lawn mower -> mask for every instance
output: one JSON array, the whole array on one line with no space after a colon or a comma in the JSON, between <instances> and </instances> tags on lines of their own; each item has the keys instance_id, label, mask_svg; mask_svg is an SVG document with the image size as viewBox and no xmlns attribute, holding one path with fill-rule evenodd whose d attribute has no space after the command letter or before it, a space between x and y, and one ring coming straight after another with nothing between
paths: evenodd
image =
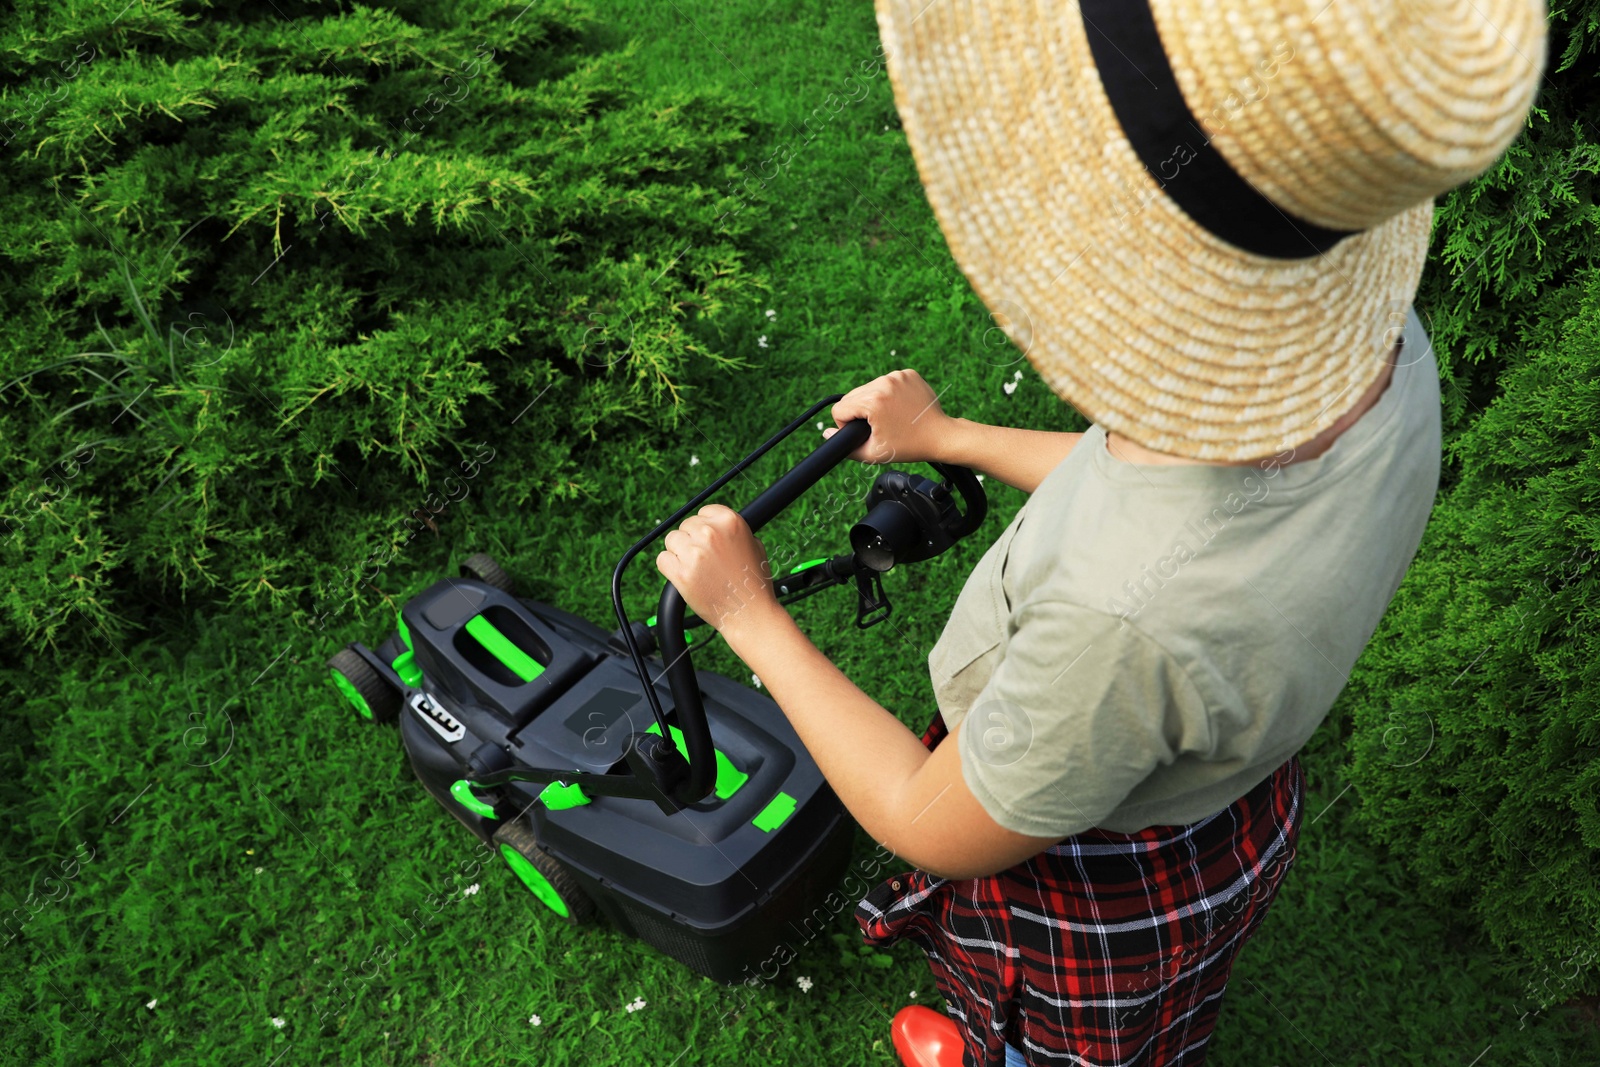
<instances>
[{"instance_id":1,"label":"lawn mower","mask_svg":"<svg viewBox=\"0 0 1600 1067\"><path fill-rule=\"evenodd\" d=\"M630 622L623 605L622 576L635 556L777 444L841 397L825 398L732 467L626 551L613 572L611 594L619 628L611 632L551 605L517 597L512 579L493 558L477 553L401 607L394 632L376 651L354 642L328 660L333 683L366 721L395 724L417 779L440 805L492 848L551 913L572 924L600 912L615 926L717 982L739 982L783 940L789 923L809 914L841 880L851 851L851 821L776 703L759 691L691 665L691 630L703 624L668 582L650 619ZM988 506L981 484L966 467L932 463L943 482L885 469L864 496L868 514L850 530L851 552L798 565L773 581L784 605L853 579L858 592L856 626L865 629L889 617L880 575L894 566L934 557L980 526ZM860 419L847 423L739 512L756 532L865 442L871 427Z\"/></svg>"}]
</instances>

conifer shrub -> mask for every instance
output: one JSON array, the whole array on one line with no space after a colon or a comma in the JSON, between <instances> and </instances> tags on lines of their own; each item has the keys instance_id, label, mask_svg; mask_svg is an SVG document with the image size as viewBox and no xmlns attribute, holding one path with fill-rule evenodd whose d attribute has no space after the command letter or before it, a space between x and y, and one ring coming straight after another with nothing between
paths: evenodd
<instances>
[{"instance_id":1,"label":"conifer shrub","mask_svg":"<svg viewBox=\"0 0 1600 1067\"><path fill-rule=\"evenodd\" d=\"M1600 988L1600 264L1600 210L1594 205L1600 164L1600 94L1596 90L1600 2L1553 4L1549 73L1526 131L1486 176L1440 201L1431 263L1416 304L1434 343L1444 384L1445 464L1436 506L1417 557L1342 697L1352 725L1350 772L1361 800L1359 822L1403 859L1441 909L1479 923L1505 955L1506 969L1522 972L1529 1001L1543 1007Z\"/></svg>"},{"instance_id":2,"label":"conifer shrub","mask_svg":"<svg viewBox=\"0 0 1600 1067\"><path fill-rule=\"evenodd\" d=\"M13 647L85 652L136 633L157 605L213 605L286 614L311 627L337 616L369 575L490 466L498 492L514 503L593 492L576 450L599 440L647 441L673 426L695 377L739 365L707 338L762 279L742 269L746 224L722 193L752 122L747 104L712 92L640 93L631 85L636 43L602 46L582 3L406 2L377 8L355 3L56 5L36 1L0 18L0 138L9 180L0 191L0 312L7 324L0 350L0 567L9 579L0 613L0 640Z\"/></svg>"}]
</instances>

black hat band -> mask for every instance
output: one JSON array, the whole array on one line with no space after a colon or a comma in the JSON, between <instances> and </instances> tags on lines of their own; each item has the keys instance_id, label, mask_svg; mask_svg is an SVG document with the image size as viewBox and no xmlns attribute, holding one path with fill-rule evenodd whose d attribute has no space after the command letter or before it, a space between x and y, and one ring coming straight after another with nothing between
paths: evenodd
<instances>
[{"instance_id":1,"label":"black hat band","mask_svg":"<svg viewBox=\"0 0 1600 1067\"><path fill-rule=\"evenodd\" d=\"M1213 146L1185 102L1163 47L1147 0L1080 0L1080 8L1092 53L1112 109L1135 152L1166 195L1196 223L1228 244L1262 256L1281 259L1305 258L1324 253L1341 239L1361 231L1332 230L1298 217L1276 205L1236 172Z\"/></svg>"}]
</instances>

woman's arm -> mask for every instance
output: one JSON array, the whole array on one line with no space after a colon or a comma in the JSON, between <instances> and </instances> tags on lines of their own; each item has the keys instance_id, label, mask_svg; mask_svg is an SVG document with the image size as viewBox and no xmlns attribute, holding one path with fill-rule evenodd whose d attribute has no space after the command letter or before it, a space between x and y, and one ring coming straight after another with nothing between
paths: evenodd
<instances>
[{"instance_id":1,"label":"woman's arm","mask_svg":"<svg viewBox=\"0 0 1600 1067\"><path fill-rule=\"evenodd\" d=\"M1057 843L1055 839L1022 835L998 825L977 800L963 778L958 749L961 725L930 754L912 731L850 681L801 631L788 613L774 600L769 607L743 612L721 631L734 652L753 670L784 713L844 806L871 837L917 868L955 880L986 876L1011 867Z\"/></svg>"},{"instance_id":2,"label":"woman's arm","mask_svg":"<svg viewBox=\"0 0 1600 1067\"><path fill-rule=\"evenodd\" d=\"M933 461L970 467L1029 494L1067 455L1083 434L1041 431L988 425L944 414L932 388L915 370L903 369L888 373L847 393L831 409L837 425L863 417L872 425L872 437L850 457L869 464ZM832 427L824 431L825 438L835 431Z\"/></svg>"},{"instance_id":3,"label":"woman's arm","mask_svg":"<svg viewBox=\"0 0 1600 1067\"><path fill-rule=\"evenodd\" d=\"M1050 432L983 424L957 417L951 419L940 455L934 457L937 461L971 467L1031 495L1049 472L1060 464L1084 435L1080 433Z\"/></svg>"}]
</instances>

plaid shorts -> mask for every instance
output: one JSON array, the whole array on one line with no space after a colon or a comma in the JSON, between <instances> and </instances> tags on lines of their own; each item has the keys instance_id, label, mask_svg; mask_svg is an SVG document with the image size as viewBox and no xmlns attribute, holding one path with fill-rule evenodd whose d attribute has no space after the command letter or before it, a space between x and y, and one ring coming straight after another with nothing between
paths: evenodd
<instances>
[{"instance_id":1,"label":"plaid shorts","mask_svg":"<svg viewBox=\"0 0 1600 1067\"><path fill-rule=\"evenodd\" d=\"M884 947L905 938L923 948L950 1015L963 1029L966 1067L1002 1067L1007 1042L1021 1049L1029 1063L1103 1067L1192 1067L1203 1062L1233 963L1244 943L1258 928L1296 852L1305 781L1298 757L1293 757L1223 812L1188 826L1158 826L1127 834L1095 829L1070 837L1032 859L993 876L953 882L914 870L882 882L858 903L855 914L868 943ZM938 718L923 741L931 747L943 738Z\"/></svg>"}]
</instances>

